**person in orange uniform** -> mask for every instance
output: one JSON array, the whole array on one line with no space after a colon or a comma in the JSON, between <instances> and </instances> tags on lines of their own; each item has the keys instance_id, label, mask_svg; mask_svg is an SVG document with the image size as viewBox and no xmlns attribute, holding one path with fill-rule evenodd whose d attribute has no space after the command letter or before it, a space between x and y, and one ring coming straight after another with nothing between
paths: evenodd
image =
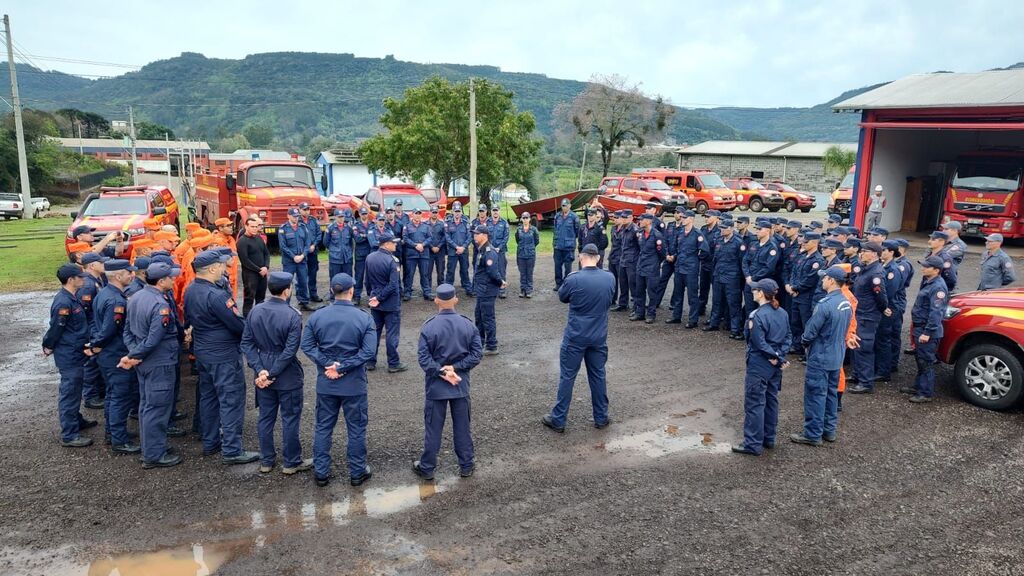
<instances>
[{"instance_id":1,"label":"person in orange uniform","mask_svg":"<svg viewBox=\"0 0 1024 576\"><path fill-rule=\"evenodd\" d=\"M156 248L156 243L148 237L142 237L132 242L132 253L130 259L130 263L134 266L135 259L141 256L149 256Z\"/></svg>"},{"instance_id":2,"label":"person in orange uniform","mask_svg":"<svg viewBox=\"0 0 1024 576\"><path fill-rule=\"evenodd\" d=\"M215 221L217 229L213 236L218 238L224 246L228 247L235 254L227 264L227 272L231 289L233 294L237 295L238 281L239 261L237 255L236 237L232 220L228 218L220 218Z\"/></svg>"},{"instance_id":3,"label":"person in orange uniform","mask_svg":"<svg viewBox=\"0 0 1024 576\"><path fill-rule=\"evenodd\" d=\"M152 217L154 218L146 218L144 221L145 234L145 238L152 240L156 232L160 231L162 224L161 220L158 218Z\"/></svg>"},{"instance_id":4,"label":"person in orange uniform","mask_svg":"<svg viewBox=\"0 0 1024 576\"><path fill-rule=\"evenodd\" d=\"M841 289L842 292L849 302L852 308L852 314L850 323L846 335L847 347L855 350L858 346L858 340L856 336L857 325L856 316L857 300L854 296L848 282L842 284ZM843 394L846 388L845 369L841 366L840 371L838 389L838 411L842 410L841 402ZM847 273L848 279L852 269L852 265L848 263L836 264Z\"/></svg>"},{"instance_id":5,"label":"person in orange uniform","mask_svg":"<svg viewBox=\"0 0 1024 576\"><path fill-rule=\"evenodd\" d=\"M185 224L186 239L190 240L193 238L196 231L202 228L201 224L197 222L189 222Z\"/></svg>"},{"instance_id":6,"label":"person in orange uniform","mask_svg":"<svg viewBox=\"0 0 1024 576\"><path fill-rule=\"evenodd\" d=\"M180 239L175 233L161 230L154 234L154 240L161 250L165 250L169 253L173 253L178 246L180 241Z\"/></svg>"},{"instance_id":7,"label":"person in orange uniform","mask_svg":"<svg viewBox=\"0 0 1024 576\"><path fill-rule=\"evenodd\" d=\"M89 243L80 241L70 243L67 247L69 258L69 262L76 264L80 264L81 255L87 252L91 251L92 247Z\"/></svg>"},{"instance_id":8,"label":"person in orange uniform","mask_svg":"<svg viewBox=\"0 0 1024 576\"><path fill-rule=\"evenodd\" d=\"M182 258L178 261L182 270L180 275L175 280L174 292L175 296L175 300L182 314L179 318L184 318L184 292L188 285L194 280L195 276L194 270L192 264L196 254L212 245L215 239L210 231L203 229L196 231L191 240L181 243L190 245L189 250L183 253Z\"/></svg>"}]
</instances>

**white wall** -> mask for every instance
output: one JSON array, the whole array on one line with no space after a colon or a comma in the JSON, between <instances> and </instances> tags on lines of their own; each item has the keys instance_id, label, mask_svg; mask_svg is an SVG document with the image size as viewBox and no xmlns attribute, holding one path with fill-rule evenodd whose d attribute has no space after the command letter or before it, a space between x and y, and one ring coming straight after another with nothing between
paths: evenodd
<instances>
[{"instance_id":1,"label":"white wall","mask_svg":"<svg viewBox=\"0 0 1024 576\"><path fill-rule=\"evenodd\" d=\"M337 164L331 166L332 174L332 193L362 197L368 189L374 185L373 175L365 165L357 165ZM376 180L377 185L404 183L403 179L379 176Z\"/></svg>"},{"instance_id":2,"label":"white wall","mask_svg":"<svg viewBox=\"0 0 1024 576\"><path fill-rule=\"evenodd\" d=\"M872 167L868 189L869 193L879 184L883 186L888 200L881 225L891 231L899 231L902 219L907 178L929 175L929 164L933 162L952 163L961 154L989 146L1016 146L1024 148L1024 132L1016 131L921 130L877 130Z\"/></svg>"}]
</instances>

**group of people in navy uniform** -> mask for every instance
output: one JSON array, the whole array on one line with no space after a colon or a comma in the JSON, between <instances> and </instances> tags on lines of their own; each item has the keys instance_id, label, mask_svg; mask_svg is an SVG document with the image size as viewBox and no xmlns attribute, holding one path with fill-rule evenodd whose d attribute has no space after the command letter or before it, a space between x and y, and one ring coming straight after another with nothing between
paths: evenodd
<instances>
[{"instance_id":1,"label":"group of people in navy uniform","mask_svg":"<svg viewBox=\"0 0 1024 576\"><path fill-rule=\"evenodd\" d=\"M93 442L79 432L98 423L80 414L89 365L104 373L106 439L115 453L140 454L144 468L169 467L182 461L167 439L185 434L172 423L185 417L176 408L183 350L191 352L198 375L195 425L205 457L219 454L224 464L260 463L259 471L268 474L278 465L273 428L281 420L282 474L313 470L317 485L327 485L332 475L331 443L339 415L345 418L349 483L358 487L373 475L366 462L367 372L375 370L383 335L389 374L408 370L398 355L402 303L412 298L414 274L419 273L421 295L436 304L439 313L421 327L416 360L425 373L425 448L412 470L423 479L433 479L446 413L451 411L460 476L471 476L475 468L470 430L469 371L498 350L495 304L508 290L506 254L512 232L497 210L482 206L476 220L468 221L457 201L449 218L439 219L437 209L404 215L398 202L371 223L367 210L337 212L325 232L304 206L292 209L280 232L282 271L267 274L269 297L242 317L227 281L230 247L198 251L190 265L195 277L183 293L183 316L172 292L181 268L173 258L159 252L130 261L88 252L56 271L62 287L54 298L42 352L53 356L61 378L57 402L62 446L83 448ZM709 209L698 227L695 212L682 208L664 223L653 203L637 219L630 209L609 214L595 202L581 219L565 200L553 219L554 289L569 311L560 351L560 373L556 402L541 423L563 433L579 367L586 366L596 429L611 423L605 377L609 312L628 311L630 320L653 324L671 280L670 323L706 330L728 330L730 338L746 342L744 441L732 450L755 455L776 445L779 388L791 355L806 364L803 431L790 435L791 441L812 446L835 440L845 380L843 364L852 365L849 393L870 393L897 370L902 329L914 268L907 254L909 243L876 226L863 235L834 216L825 223L725 215ZM923 279L911 312L911 343L919 371L912 386L900 388L917 404L934 398L934 361L942 333L942 317L966 249L953 221L929 237L929 252L919 262ZM541 236L526 213L514 233L521 298L532 298L534 265ZM300 349L317 368L313 459L303 459L299 436L304 372L297 355ZM1012 265L995 234L987 239L980 290L1014 282ZM252 370L258 411L259 451L246 451L241 443L248 385L243 362ZM318 251L327 248L330 303L317 309ZM465 295L475 298L474 320L456 314L455 268ZM132 414L140 420L137 437L127 429ZM293 294L309 319L290 305ZM360 308L365 291L368 310Z\"/></svg>"}]
</instances>

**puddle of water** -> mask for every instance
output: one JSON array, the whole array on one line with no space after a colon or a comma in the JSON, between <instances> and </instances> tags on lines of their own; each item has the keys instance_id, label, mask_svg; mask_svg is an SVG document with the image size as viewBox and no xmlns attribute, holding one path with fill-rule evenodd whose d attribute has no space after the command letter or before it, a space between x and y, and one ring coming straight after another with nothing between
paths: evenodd
<instances>
[{"instance_id":1,"label":"puddle of water","mask_svg":"<svg viewBox=\"0 0 1024 576\"><path fill-rule=\"evenodd\" d=\"M4 561L3 574L25 575L36 574L58 575L117 576L209 576L227 563L254 552L267 544L268 540L263 534L252 538L201 543L195 543L147 552L122 554L98 559L86 565L75 559L68 546L55 551L33 552L5 549L0 555Z\"/></svg>"},{"instance_id":2,"label":"puddle of water","mask_svg":"<svg viewBox=\"0 0 1024 576\"><path fill-rule=\"evenodd\" d=\"M731 444L715 442L713 433L697 433L682 431L678 426L669 424L660 429L633 435L620 437L607 442L604 447L608 452L613 453L625 451L636 451L652 458L656 458L669 454L687 451L694 451L704 453L728 453L731 448Z\"/></svg>"}]
</instances>

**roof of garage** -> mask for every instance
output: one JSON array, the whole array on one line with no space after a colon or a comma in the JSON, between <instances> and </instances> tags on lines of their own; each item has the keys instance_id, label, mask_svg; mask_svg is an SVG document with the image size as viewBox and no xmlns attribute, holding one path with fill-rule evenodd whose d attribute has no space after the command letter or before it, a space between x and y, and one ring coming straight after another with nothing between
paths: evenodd
<instances>
[{"instance_id":1,"label":"roof of garage","mask_svg":"<svg viewBox=\"0 0 1024 576\"><path fill-rule=\"evenodd\" d=\"M936 73L912 75L850 98L833 106L834 110L854 110L955 107L996 107L1024 105L1024 68L973 73Z\"/></svg>"},{"instance_id":2,"label":"roof of garage","mask_svg":"<svg viewBox=\"0 0 1024 576\"><path fill-rule=\"evenodd\" d=\"M857 143L786 142L782 141L723 141L713 140L676 150L678 154L711 155L742 156L800 157L818 158L822 157L828 148L834 145L847 150L857 150Z\"/></svg>"}]
</instances>

